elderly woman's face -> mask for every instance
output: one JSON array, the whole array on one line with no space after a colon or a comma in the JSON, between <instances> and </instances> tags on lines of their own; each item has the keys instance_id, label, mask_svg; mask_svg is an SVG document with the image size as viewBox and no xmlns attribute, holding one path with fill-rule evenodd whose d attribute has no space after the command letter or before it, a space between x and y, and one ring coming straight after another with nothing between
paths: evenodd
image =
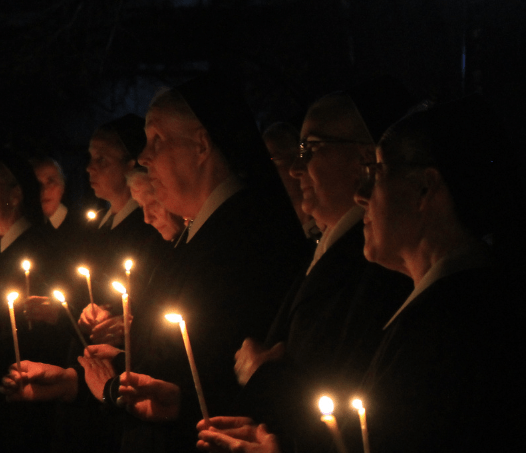
<instances>
[{"instance_id":1,"label":"elderly woman's face","mask_svg":"<svg viewBox=\"0 0 526 453\"><path fill-rule=\"evenodd\" d=\"M419 215L418 194L416 187L399 167L393 167L389 165L389 156L384 156L382 149L378 148L376 152L376 166L372 166L371 181L358 190L354 200L365 209L364 220L364 233L365 239L364 254L367 259L390 269L401 271L418 238Z\"/></svg>"},{"instance_id":2,"label":"elderly woman's face","mask_svg":"<svg viewBox=\"0 0 526 453\"><path fill-rule=\"evenodd\" d=\"M130 187L131 194L134 200L136 200L143 210L145 223L152 225L162 236L164 240L169 241L173 239L182 230L182 223L178 223L175 217L168 212L155 197L152 188L141 184L135 184Z\"/></svg>"}]
</instances>

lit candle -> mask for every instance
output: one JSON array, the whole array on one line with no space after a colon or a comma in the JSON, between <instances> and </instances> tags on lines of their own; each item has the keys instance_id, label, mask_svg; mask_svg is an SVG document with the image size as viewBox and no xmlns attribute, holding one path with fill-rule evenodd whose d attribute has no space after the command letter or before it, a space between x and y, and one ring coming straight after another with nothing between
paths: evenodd
<instances>
[{"instance_id":1,"label":"lit candle","mask_svg":"<svg viewBox=\"0 0 526 453\"><path fill-rule=\"evenodd\" d=\"M96 212L92 210L89 210L86 215L89 221L94 220L97 216Z\"/></svg>"},{"instance_id":2,"label":"lit candle","mask_svg":"<svg viewBox=\"0 0 526 453\"><path fill-rule=\"evenodd\" d=\"M335 418L332 414L334 410L334 404L331 398L327 396L322 396L319 401L318 405L320 410L322 414L321 420L326 424L330 431L332 435L338 453L347 453L341 434L338 428L337 422Z\"/></svg>"},{"instance_id":3,"label":"lit candle","mask_svg":"<svg viewBox=\"0 0 526 453\"><path fill-rule=\"evenodd\" d=\"M68 305L62 292L55 290L53 293L54 297L61 302L62 306L64 307L77 334L80 340L84 347L85 348L88 346L79 328L77 323L73 317L69 309Z\"/></svg>"},{"instance_id":4,"label":"lit candle","mask_svg":"<svg viewBox=\"0 0 526 453\"><path fill-rule=\"evenodd\" d=\"M131 287L130 276L131 272L130 272L133 265L133 261L130 259L129 259L125 261L124 265L126 273L127 284L128 294L129 294ZM130 308L130 312L131 314L131 310Z\"/></svg>"},{"instance_id":5,"label":"lit candle","mask_svg":"<svg viewBox=\"0 0 526 453\"><path fill-rule=\"evenodd\" d=\"M23 260L22 263L22 268L24 269L25 273L25 277L26 297L26 301L30 296L30 285L29 276L30 272L31 264L29 260ZM28 327L31 331L32 327L32 323L30 319L28 319Z\"/></svg>"},{"instance_id":6,"label":"lit candle","mask_svg":"<svg viewBox=\"0 0 526 453\"><path fill-rule=\"evenodd\" d=\"M129 316L129 300L127 292L125 287L120 283L115 281L112 284L114 288L122 294L123 314L124 329L125 351L125 362L126 378L129 382L129 374L131 370L130 338L129 329L130 331Z\"/></svg>"},{"instance_id":7,"label":"lit candle","mask_svg":"<svg viewBox=\"0 0 526 453\"><path fill-rule=\"evenodd\" d=\"M364 453L370 453L370 448L369 443L367 426L365 409L361 400L359 399L353 399L351 404L354 408L358 410L361 428L363 444L364 448Z\"/></svg>"},{"instance_id":8,"label":"lit candle","mask_svg":"<svg viewBox=\"0 0 526 453\"><path fill-rule=\"evenodd\" d=\"M165 318L170 322L179 324L181 331L191 370L196 390L201 411L207 427L210 425L208 412L196 366L195 361L191 347L190 340L187 331L185 322L181 315L171 313L166 315Z\"/></svg>"},{"instance_id":9,"label":"lit candle","mask_svg":"<svg viewBox=\"0 0 526 453\"><path fill-rule=\"evenodd\" d=\"M86 277L89 293L91 306L92 308L92 315L95 320L96 317L95 306L93 298L91 283L90 277L90 273L88 269L84 267L78 267L78 272Z\"/></svg>"},{"instance_id":10,"label":"lit candle","mask_svg":"<svg viewBox=\"0 0 526 453\"><path fill-rule=\"evenodd\" d=\"M18 371L21 372L20 357L17 332L15 317L14 310L14 302L20 295L16 292L10 292L7 297L9 309L11 323L15 354Z\"/></svg>"}]
</instances>

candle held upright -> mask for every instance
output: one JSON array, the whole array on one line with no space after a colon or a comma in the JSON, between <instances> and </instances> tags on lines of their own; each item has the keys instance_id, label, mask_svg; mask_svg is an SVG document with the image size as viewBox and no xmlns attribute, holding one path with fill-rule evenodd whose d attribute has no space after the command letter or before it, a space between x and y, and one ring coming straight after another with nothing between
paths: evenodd
<instances>
[{"instance_id":1,"label":"candle held upright","mask_svg":"<svg viewBox=\"0 0 526 453\"><path fill-rule=\"evenodd\" d=\"M334 402L329 396L323 396L319 399L318 406L322 415L321 420L325 423L332 435L338 453L347 453L347 450L345 446L340 432L338 426L337 422L333 414L334 408Z\"/></svg>"},{"instance_id":2,"label":"candle held upright","mask_svg":"<svg viewBox=\"0 0 526 453\"><path fill-rule=\"evenodd\" d=\"M352 400L351 404L358 412L360 422L364 452L365 453L370 453L370 448L369 443L365 409L361 400L356 398Z\"/></svg>"},{"instance_id":3,"label":"candle held upright","mask_svg":"<svg viewBox=\"0 0 526 453\"><path fill-rule=\"evenodd\" d=\"M123 314L124 331L125 349L125 362L126 378L128 381L131 369L131 358L130 335L130 327L129 304L129 300L127 292L125 287L121 283L114 281L112 284L114 288L122 294Z\"/></svg>"},{"instance_id":4,"label":"candle held upright","mask_svg":"<svg viewBox=\"0 0 526 453\"><path fill-rule=\"evenodd\" d=\"M189 338L186 327L186 324L181 315L172 313L164 316L170 323L178 323L180 328L184 344L188 358L196 390L201 411L206 424L208 427L210 424L208 411L198 373Z\"/></svg>"},{"instance_id":5,"label":"candle held upright","mask_svg":"<svg viewBox=\"0 0 526 453\"><path fill-rule=\"evenodd\" d=\"M10 292L7 297L11 323L14 348L17 366L18 371L21 372L20 357L19 347L14 309L14 303L19 296L19 292Z\"/></svg>"}]
</instances>

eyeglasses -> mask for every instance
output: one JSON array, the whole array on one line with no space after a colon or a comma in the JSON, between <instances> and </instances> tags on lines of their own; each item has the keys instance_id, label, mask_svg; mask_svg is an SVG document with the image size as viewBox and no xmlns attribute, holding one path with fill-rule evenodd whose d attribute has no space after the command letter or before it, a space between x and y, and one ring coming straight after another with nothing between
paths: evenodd
<instances>
[{"instance_id":1,"label":"eyeglasses","mask_svg":"<svg viewBox=\"0 0 526 453\"><path fill-rule=\"evenodd\" d=\"M372 187L374 184L376 176L376 173L385 172L387 167L403 167L424 168L430 166L429 164L425 164L416 162L395 162L391 163L379 162L362 162L360 164L362 169L361 174L360 184L362 188Z\"/></svg>"},{"instance_id":2,"label":"eyeglasses","mask_svg":"<svg viewBox=\"0 0 526 453\"><path fill-rule=\"evenodd\" d=\"M306 164L312 159L314 153L320 148L327 144L347 144L366 145L370 145L370 143L363 142L359 141L339 139L331 139L327 138L322 140L304 140L300 142L299 147L300 152L298 153L297 158Z\"/></svg>"}]
</instances>

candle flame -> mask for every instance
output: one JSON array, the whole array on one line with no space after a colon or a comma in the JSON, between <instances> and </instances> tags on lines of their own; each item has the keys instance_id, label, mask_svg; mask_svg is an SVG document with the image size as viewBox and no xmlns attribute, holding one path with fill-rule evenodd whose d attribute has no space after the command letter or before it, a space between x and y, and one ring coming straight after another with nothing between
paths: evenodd
<instances>
[{"instance_id":1,"label":"candle flame","mask_svg":"<svg viewBox=\"0 0 526 453\"><path fill-rule=\"evenodd\" d=\"M126 289L120 282L114 281L112 284L114 288L122 294L126 294L127 293Z\"/></svg>"},{"instance_id":2,"label":"candle flame","mask_svg":"<svg viewBox=\"0 0 526 453\"><path fill-rule=\"evenodd\" d=\"M63 293L60 291L57 290L53 291L53 294L56 299L63 303L64 301L65 303L65 297Z\"/></svg>"},{"instance_id":3,"label":"candle flame","mask_svg":"<svg viewBox=\"0 0 526 453\"><path fill-rule=\"evenodd\" d=\"M29 260L26 260L22 261L22 267L26 272L30 270L31 266L31 264Z\"/></svg>"},{"instance_id":4,"label":"candle flame","mask_svg":"<svg viewBox=\"0 0 526 453\"><path fill-rule=\"evenodd\" d=\"M88 277L90 274L89 270L87 268L83 267L79 267L78 270L79 273L84 276Z\"/></svg>"},{"instance_id":5,"label":"candle flame","mask_svg":"<svg viewBox=\"0 0 526 453\"><path fill-rule=\"evenodd\" d=\"M11 304L19 297L19 293L15 291L16 292L12 292L7 295L8 302L12 303Z\"/></svg>"},{"instance_id":6,"label":"candle flame","mask_svg":"<svg viewBox=\"0 0 526 453\"><path fill-rule=\"evenodd\" d=\"M326 396L322 396L318 402L318 406L322 414L326 415L330 415L333 413L334 409L334 403L332 399L330 397Z\"/></svg>"},{"instance_id":7,"label":"candle flame","mask_svg":"<svg viewBox=\"0 0 526 453\"><path fill-rule=\"evenodd\" d=\"M357 399L353 399L351 403L352 407L359 410L359 409L363 409L363 405L362 400L355 398Z\"/></svg>"},{"instance_id":8,"label":"candle flame","mask_svg":"<svg viewBox=\"0 0 526 453\"><path fill-rule=\"evenodd\" d=\"M165 315L165 319L172 323L178 323L183 321L183 319L181 315L173 313L171 313Z\"/></svg>"},{"instance_id":9,"label":"candle flame","mask_svg":"<svg viewBox=\"0 0 526 453\"><path fill-rule=\"evenodd\" d=\"M88 211L86 215L89 220L92 220L96 218L96 212L92 210Z\"/></svg>"},{"instance_id":10,"label":"candle flame","mask_svg":"<svg viewBox=\"0 0 526 453\"><path fill-rule=\"evenodd\" d=\"M133 261L131 259L127 259L124 264L125 270L129 272L131 269L133 265Z\"/></svg>"}]
</instances>

